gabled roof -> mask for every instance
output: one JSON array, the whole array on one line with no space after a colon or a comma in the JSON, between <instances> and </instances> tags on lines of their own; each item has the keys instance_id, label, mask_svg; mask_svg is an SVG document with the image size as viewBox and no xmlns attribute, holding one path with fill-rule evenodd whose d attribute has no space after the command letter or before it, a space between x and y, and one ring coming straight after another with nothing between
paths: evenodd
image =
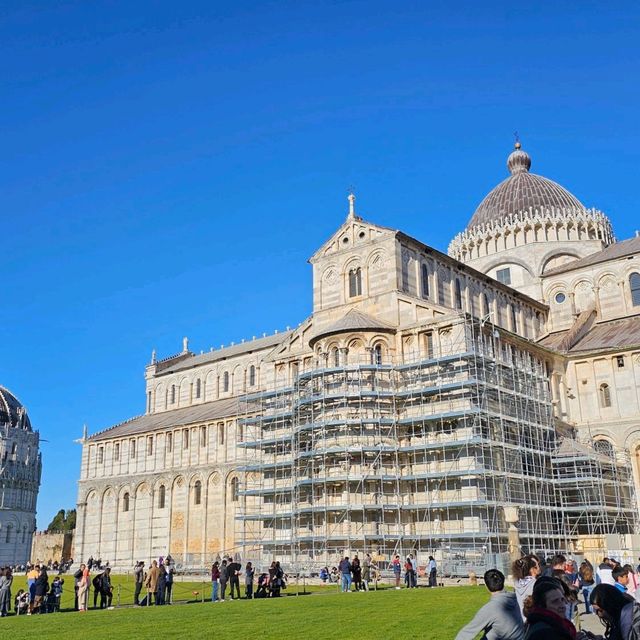
<instances>
[{"instance_id":1,"label":"gabled roof","mask_svg":"<svg viewBox=\"0 0 640 640\"><path fill-rule=\"evenodd\" d=\"M235 397L169 411L138 416L89 436L88 441L97 441L129 436L203 422L237 415L239 408L239 399Z\"/></svg>"},{"instance_id":2,"label":"gabled roof","mask_svg":"<svg viewBox=\"0 0 640 640\"><path fill-rule=\"evenodd\" d=\"M344 316L334 323L325 328L318 331L311 339L309 343L311 347L319 338L330 335L352 331L374 331L395 332L395 327L383 321L362 312L356 309L350 309Z\"/></svg>"},{"instance_id":3,"label":"gabled roof","mask_svg":"<svg viewBox=\"0 0 640 640\"><path fill-rule=\"evenodd\" d=\"M163 375L193 368L205 364L215 362L236 356L262 350L268 349L276 346L286 340L294 331L291 330L245 342L239 344L198 355L191 354L191 356L163 369L159 374Z\"/></svg>"},{"instance_id":4,"label":"gabled roof","mask_svg":"<svg viewBox=\"0 0 640 640\"><path fill-rule=\"evenodd\" d=\"M542 277L545 277L575 270L585 267L617 259L638 253L640 253L640 235L626 240L615 243L600 251L587 256L583 258L566 263L550 270L544 273Z\"/></svg>"},{"instance_id":5,"label":"gabled roof","mask_svg":"<svg viewBox=\"0 0 640 640\"><path fill-rule=\"evenodd\" d=\"M640 320L639 316L635 316L616 320L612 320L596 324L566 350L562 348L566 341L567 334L572 330L563 331L551 334L542 339L539 344L558 351L564 351L571 354L591 351L625 349L640 346Z\"/></svg>"}]
</instances>

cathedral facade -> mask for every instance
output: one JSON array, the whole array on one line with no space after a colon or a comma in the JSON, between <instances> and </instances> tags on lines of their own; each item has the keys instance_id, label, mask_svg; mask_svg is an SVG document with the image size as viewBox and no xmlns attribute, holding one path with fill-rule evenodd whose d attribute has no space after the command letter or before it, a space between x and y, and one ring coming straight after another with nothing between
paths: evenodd
<instances>
[{"instance_id":1,"label":"cathedral facade","mask_svg":"<svg viewBox=\"0 0 640 640\"><path fill-rule=\"evenodd\" d=\"M146 366L146 413L83 439L75 555L99 557L117 567L169 553L185 566L204 566L224 552L263 564L276 558L308 570L334 562L344 552L370 552L383 561L400 552L435 553L453 574L487 562L497 567L518 551L585 550L627 544L636 530L638 507L635 496L640 452L640 237L616 243L608 217L586 206L558 184L530 172L531 158L518 145L508 159L509 176L487 196L445 254L405 234L364 220L356 213L354 196L350 195L347 219L310 259L313 270L313 313L296 328L196 356L184 341L182 352Z\"/></svg>"},{"instance_id":2,"label":"cathedral facade","mask_svg":"<svg viewBox=\"0 0 640 640\"><path fill-rule=\"evenodd\" d=\"M14 395L4 387L0 386L0 566L10 566L26 564L30 558L32 539L36 526L36 505L41 475L41 460L39 452L39 435L37 431L33 431L29 417L24 407Z\"/></svg>"}]
</instances>

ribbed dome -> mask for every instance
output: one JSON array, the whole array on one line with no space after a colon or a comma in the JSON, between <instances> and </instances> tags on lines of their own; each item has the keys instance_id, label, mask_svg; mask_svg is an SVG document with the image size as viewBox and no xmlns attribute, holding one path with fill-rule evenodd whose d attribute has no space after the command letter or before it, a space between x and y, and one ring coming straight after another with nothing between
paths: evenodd
<instances>
[{"instance_id":1,"label":"ribbed dome","mask_svg":"<svg viewBox=\"0 0 640 640\"><path fill-rule=\"evenodd\" d=\"M27 431L32 431L31 424L25 408L15 396L5 388L0 385L0 426L8 425L11 427L23 429Z\"/></svg>"},{"instance_id":2,"label":"ribbed dome","mask_svg":"<svg viewBox=\"0 0 640 640\"><path fill-rule=\"evenodd\" d=\"M551 209L574 209L585 210L581 202L574 196L560 185L546 178L529 172L531 165L531 157L520 148L520 143L516 143L515 149L510 155L507 161L507 166L511 175L492 190L479 205L469 223L467 229L503 219L508 215L531 209L540 211Z\"/></svg>"}]
</instances>

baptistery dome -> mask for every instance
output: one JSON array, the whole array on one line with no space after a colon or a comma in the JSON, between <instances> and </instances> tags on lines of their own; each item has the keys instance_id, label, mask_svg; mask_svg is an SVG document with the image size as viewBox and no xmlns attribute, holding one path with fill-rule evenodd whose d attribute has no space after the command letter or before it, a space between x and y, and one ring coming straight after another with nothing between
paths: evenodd
<instances>
[{"instance_id":1,"label":"baptistery dome","mask_svg":"<svg viewBox=\"0 0 640 640\"><path fill-rule=\"evenodd\" d=\"M25 408L15 396L4 387L0 386L0 425L7 425L14 428L22 429L28 431L32 431L31 424Z\"/></svg>"},{"instance_id":2,"label":"baptistery dome","mask_svg":"<svg viewBox=\"0 0 640 640\"><path fill-rule=\"evenodd\" d=\"M584 206L574 195L558 184L544 177L530 173L531 159L518 142L507 160L507 166L511 175L492 190L482 201L473 215L467 227L469 229L496 221L500 221L508 216L518 214L525 211L542 212L549 210L585 210Z\"/></svg>"}]
</instances>

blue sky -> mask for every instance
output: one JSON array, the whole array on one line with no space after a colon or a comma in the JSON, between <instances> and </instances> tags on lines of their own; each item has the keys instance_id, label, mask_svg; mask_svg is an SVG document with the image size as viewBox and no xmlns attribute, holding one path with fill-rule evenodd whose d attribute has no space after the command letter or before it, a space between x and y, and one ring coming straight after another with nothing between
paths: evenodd
<instances>
[{"instance_id":1,"label":"blue sky","mask_svg":"<svg viewBox=\"0 0 640 640\"><path fill-rule=\"evenodd\" d=\"M43 439L43 482L38 505L38 527L45 527L57 509L75 505L82 424L95 431L144 411L143 368L155 346L161 358L179 350L185 334L195 352L297 324L311 312L311 270L306 260L345 218L347 187L355 184L358 212L367 219L402 230L442 250L467 221L484 195L506 175L505 161L517 129L533 159L532 170L562 183L584 203L608 212L619 238L630 237L639 225L637 195L640 9L636 3L575 3L315 2L21 2L0 7L1 150L0 219L2 303L0 307L0 381L22 399Z\"/></svg>"}]
</instances>

